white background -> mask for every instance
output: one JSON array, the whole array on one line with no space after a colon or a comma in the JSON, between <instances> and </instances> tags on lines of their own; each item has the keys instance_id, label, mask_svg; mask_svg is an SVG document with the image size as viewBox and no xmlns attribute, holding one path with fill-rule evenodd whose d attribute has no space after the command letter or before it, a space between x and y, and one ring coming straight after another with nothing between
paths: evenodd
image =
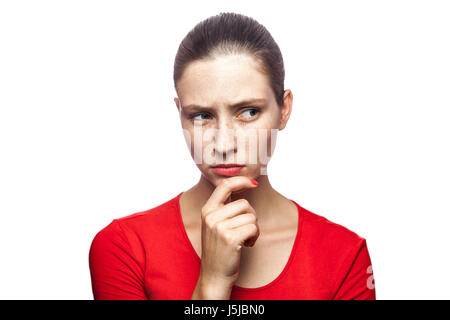
<instances>
[{"instance_id":1,"label":"white background","mask_svg":"<svg viewBox=\"0 0 450 320\"><path fill-rule=\"evenodd\" d=\"M200 174L186 147L174 101L172 74L174 57L180 41L196 23L219 12L231 11L251 16L267 27L283 51L286 71L285 87L294 91L293 110L287 128L279 134L274 156L269 164L269 176L275 189L304 207L354 231L366 239L372 260L378 299L449 299L450 147L450 3L446 1L185 1L91 1L1 1L0 9L0 299L92 299L88 262L88 250L94 235L115 218L146 210L167 201L196 183Z\"/></svg>"}]
</instances>

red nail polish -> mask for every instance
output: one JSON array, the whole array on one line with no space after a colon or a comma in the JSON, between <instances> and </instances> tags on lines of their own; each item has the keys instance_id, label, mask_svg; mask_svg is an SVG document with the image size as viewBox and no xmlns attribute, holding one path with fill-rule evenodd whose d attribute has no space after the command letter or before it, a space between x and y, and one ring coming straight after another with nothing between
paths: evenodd
<instances>
[{"instance_id":1,"label":"red nail polish","mask_svg":"<svg viewBox=\"0 0 450 320\"><path fill-rule=\"evenodd\" d=\"M251 180L252 184L257 185L258 185L258 182L252 179Z\"/></svg>"}]
</instances>

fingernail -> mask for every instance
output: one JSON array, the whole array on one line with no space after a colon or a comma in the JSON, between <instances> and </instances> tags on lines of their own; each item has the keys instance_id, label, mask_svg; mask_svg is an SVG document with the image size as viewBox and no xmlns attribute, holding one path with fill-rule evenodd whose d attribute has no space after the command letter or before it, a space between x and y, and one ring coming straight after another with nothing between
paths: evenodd
<instances>
[{"instance_id":1,"label":"fingernail","mask_svg":"<svg viewBox=\"0 0 450 320\"><path fill-rule=\"evenodd\" d=\"M252 184L257 185L258 185L258 182L252 179L251 180Z\"/></svg>"}]
</instances>

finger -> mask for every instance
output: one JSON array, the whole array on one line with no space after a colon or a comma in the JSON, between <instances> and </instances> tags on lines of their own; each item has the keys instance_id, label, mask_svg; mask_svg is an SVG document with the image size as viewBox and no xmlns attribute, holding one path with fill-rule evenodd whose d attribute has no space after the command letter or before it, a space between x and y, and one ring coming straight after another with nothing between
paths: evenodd
<instances>
[{"instance_id":1,"label":"finger","mask_svg":"<svg viewBox=\"0 0 450 320\"><path fill-rule=\"evenodd\" d=\"M253 247L256 242L256 238L254 237L252 238L251 238L247 240L243 243L243 246L248 247Z\"/></svg>"},{"instance_id":2,"label":"finger","mask_svg":"<svg viewBox=\"0 0 450 320\"><path fill-rule=\"evenodd\" d=\"M257 226L258 227L257 234L254 236L244 241L243 245L247 247L253 247L257 240L260 234L259 227Z\"/></svg>"},{"instance_id":3,"label":"finger","mask_svg":"<svg viewBox=\"0 0 450 320\"><path fill-rule=\"evenodd\" d=\"M246 224L244 225L230 230L235 234L236 239L238 239L237 248L238 249L240 249L245 242L255 242L257 238L259 235L259 228L254 224Z\"/></svg>"},{"instance_id":4,"label":"finger","mask_svg":"<svg viewBox=\"0 0 450 320\"><path fill-rule=\"evenodd\" d=\"M255 214L253 213L243 213L245 214L241 214L229 219L225 219L225 220L219 222L224 228L228 229L232 229L247 224L257 223L257 218Z\"/></svg>"},{"instance_id":5,"label":"finger","mask_svg":"<svg viewBox=\"0 0 450 320\"><path fill-rule=\"evenodd\" d=\"M233 191L240 190L244 188L249 188L256 187L256 185L252 183L252 179L245 176L232 176L234 177L227 178L221 181L219 185L216 187L207 201L204 206L205 211L209 212L224 205L230 196Z\"/></svg>"},{"instance_id":6,"label":"finger","mask_svg":"<svg viewBox=\"0 0 450 320\"><path fill-rule=\"evenodd\" d=\"M234 217L239 215L246 214L252 214L256 218L256 213L254 209L248 202L246 199L240 199L229 203L225 205L219 210L215 211L213 215L208 216L210 223L214 224Z\"/></svg>"}]
</instances>

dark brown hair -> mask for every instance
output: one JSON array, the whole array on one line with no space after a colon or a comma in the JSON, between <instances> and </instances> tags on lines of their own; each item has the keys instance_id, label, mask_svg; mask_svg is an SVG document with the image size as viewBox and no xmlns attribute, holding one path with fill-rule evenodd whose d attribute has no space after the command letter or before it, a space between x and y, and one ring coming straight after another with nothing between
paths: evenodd
<instances>
[{"instance_id":1,"label":"dark brown hair","mask_svg":"<svg viewBox=\"0 0 450 320\"><path fill-rule=\"evenodd\" d=\"M251 55L259 63L262 72L268 76L270 84L274 92L277 104L283 106L284 82L285 73L283 60L281 52L276 42L266 28L254 19L237 13L220 13L220 14L207 18L196 25L185 37L180 44L175 58L173 80L177 91L177 84L188 64L196 60L205 59L212 59L218 55L227 54L237 54L241 53Z\"/></svg>"}]
</instances>

